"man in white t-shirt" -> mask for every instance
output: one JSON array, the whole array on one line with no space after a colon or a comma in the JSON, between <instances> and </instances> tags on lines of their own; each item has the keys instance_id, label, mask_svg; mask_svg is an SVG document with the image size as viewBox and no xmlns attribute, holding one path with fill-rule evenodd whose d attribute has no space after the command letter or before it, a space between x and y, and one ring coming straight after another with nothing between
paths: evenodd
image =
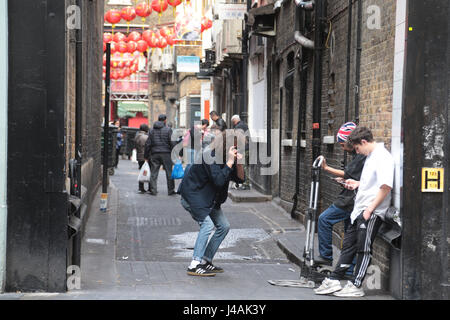
<instances>
[{"instance_id":1,"label":"man in white t-shirt","mask_svg":"<svg viewBox=\"0 0 450 320\"><path fill-rule=\"evenodd\" d=\"M365 127L359 127L351 133L348 139L358 154L366 155L366 161L363 168L360 181L346 180L345 187L351 190L359 189L356 195L354 208L350 216L351 224L345 232L343 245L340 258L336 267L330 276L324 280L319 288L315 289L316 294L333 294L340 297L359 297L364 296L362 285L371 257L372 246L379 228L384 220L385 214L390 205L391 199L391 190L393 186L394 168L394 159L381 143L376 143L370 130ZM340 281L352 262L356 253L356 263L352 281L348 281L347 285L342 289Z\"/></svg>"}]
</instances>

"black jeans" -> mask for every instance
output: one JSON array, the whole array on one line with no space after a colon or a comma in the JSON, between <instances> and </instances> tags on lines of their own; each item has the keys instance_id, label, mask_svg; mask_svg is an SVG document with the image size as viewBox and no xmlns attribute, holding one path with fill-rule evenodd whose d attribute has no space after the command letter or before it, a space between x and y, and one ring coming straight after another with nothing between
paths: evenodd
<instances>
[{"instance_id":1,"label":"black jeans","mask_svg":"<svg viewBox=\"0 0 450 320\"><path fill-rule=\"evenodd\" d=\"M145 182L138 182L139 186L139 191L144 191L145 193L144 183ZM138 161L139 169L140 170L145 162L145 160L143 161ZM150 187L150 183L148 183L148 190L149 192L151 188Z\"/></svg>"},{"instance_id":2,"label":"black jeans","mask_svg":"<svg viewBox=\"0 0 450 320\"><path fill-rule=\"evenodd\" d=\"M351 265L356 253L356 263L353 275L353 282L356 287L361 287L368 267L371 260L372 247L379 228L383 221L373 213L367 222L361 213L356 219L353 224L349 225L344 235L344 239L340 257L336 267L330 276L331 279L343 279L346 271Z\"/></svg>"},{"instance_id":3,"label":"black jeans","mask_svg":"<svg viewBox=\"0 0 450 320\"><path fill-rule=\"evenodd\" d=\"M173 163L171 159L171 153L152 153L150 161L151 178L150 187L152 193L157 193L157 183L159 172L161 165L162 165L165 171L167 180L167 186L169 194L174 192L175 186L175 182L171 177L172 173Z\"/></svg>"}]
</instances>

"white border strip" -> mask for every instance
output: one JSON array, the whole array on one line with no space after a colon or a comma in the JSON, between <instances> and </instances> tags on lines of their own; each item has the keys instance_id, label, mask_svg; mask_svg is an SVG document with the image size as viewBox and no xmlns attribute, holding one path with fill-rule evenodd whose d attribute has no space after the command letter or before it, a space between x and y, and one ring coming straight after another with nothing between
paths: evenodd
<instances>
[{"instance_id":1,"label":"white border strip","mask_svg":"<svg viewBox=\"0 0 450 320\"><path fill-rule=\"evenodd\" d=\"M394 206L399 210L401 206L401 188L403 185L403 144L401 140L402 120L403 93L404 79L405 56L406 42L406 26L407 0L397 0L396 19L395 38L393 90L392 132L391 152L395 162L395 171L393 197Z\"/></svg>"},{"instance_id":2,"label":"white border strip","mask_svg":"<svg viewBox=\"0 0 450 320\"><path fill-rule=\"evenodd\" d=\"M8 14L7 1L0 1L0 70L3 70L0 74L0 292L4 291L6 271L6 253L7 221L7 138L8 129L7 131L8 113L7 114L8 103Z\"/></svg>"}]
</instances>

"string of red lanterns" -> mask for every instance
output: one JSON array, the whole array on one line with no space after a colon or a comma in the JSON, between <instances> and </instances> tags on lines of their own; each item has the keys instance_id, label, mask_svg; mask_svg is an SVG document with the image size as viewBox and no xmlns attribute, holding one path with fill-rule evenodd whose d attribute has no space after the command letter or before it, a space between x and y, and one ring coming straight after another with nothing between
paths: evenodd
<instances>
[{"instance_id":1,"label":"string of red lanterns","mask_svg":"<svg viewBox=\"0 0 450 320\"><path fill-rule=\"evenodd\" d=\"M138 57L141 56L150 49L153 50L157 48L163 49L168 46L174 46L177 42L176 36L174 28L164 27L155 31L149 29L145 31L145 22L147 18L154 11L158 13L159 17L159 22L163 12L166 11L169 5L173 7L174 16L177 8L184 0L148 0L139 2L135 0L135 7L130 6L126 7L121 10L116 9L112 9L106 12L104 16L105 21L112 25L112 33L106 32L103 35L103 51L106 52L106 44L110 42L111 48L111 79L115 80L124 78L134 74L138 71ZM137 16L141 17L143 24L143 32L133 31L129 34L129 25ZM115 26L123 19L127 22L127 32L128 36L120 32L114 33ZM204 16L201 20L201 33L212 27L212 21L208 18ZM106 55L103 60L103 77L105 78ZM189 6L189 0L185 1Z\"/></svg>"}]
</instances>

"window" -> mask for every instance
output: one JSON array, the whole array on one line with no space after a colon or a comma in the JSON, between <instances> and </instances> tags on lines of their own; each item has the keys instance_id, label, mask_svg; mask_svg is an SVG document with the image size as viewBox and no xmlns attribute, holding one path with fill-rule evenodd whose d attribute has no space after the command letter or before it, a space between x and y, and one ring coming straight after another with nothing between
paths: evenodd
<instances>
[{"instance_id":1,"label":"window","mask_svg":"<svg viewBox=\"0 0 450 320\"><path fill-rule=\"evenodd\" d=\"M286 124L285 128L286 138L288 139L292 139L294 111L294 72L289 72L285 80L284 86L285 88L286 110Z\"/></svg>"},{"instance_id":2,"label":"window","mask_svg":"<svg viewBox=\"0 0 450 320\"><path fill-rule=\"evenodd\" d=\"M292 139L293 132L294 116L294 84L295 62L295 56L294 52L290 52L287 58L287 67L288 71L284 84L285 89L286 113L286 124L285 131L287 139Z\"/></svg>"}]
</instances>

